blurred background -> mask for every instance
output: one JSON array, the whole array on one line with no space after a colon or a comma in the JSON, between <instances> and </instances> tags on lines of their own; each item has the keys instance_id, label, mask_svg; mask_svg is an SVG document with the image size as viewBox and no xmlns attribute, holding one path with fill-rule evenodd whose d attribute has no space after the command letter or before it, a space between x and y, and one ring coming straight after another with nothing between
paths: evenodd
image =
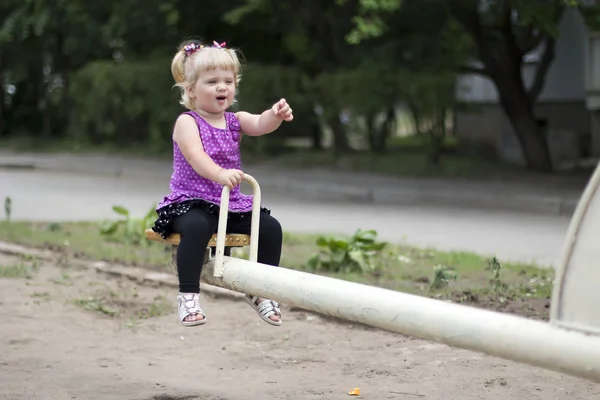
<instances>
[{"instance_id":1,"label":"blurred background","mask_svg":"<svg viewBox=\"0 0 600 400\"><path fill-rule=\"evenodd\" d=\"M3 0L0 4L0 141L2 149L124 152L168 159L171 155L171 127L181 109L170 71L170 61L180 42L190 38L221 41L244 52L246 62L236 108L259 113L284 96L294 108L295 122L283 125L276 134L243 142L246 162L270 162L289 167L328 167L400 175L488 176L518 171L545 172L588 170L600 153L600 91L600 36L595 32L600 23L596 1L536 0L523 1L463 0L308 0L288 1L260 0L106 0Z\"/></svg>"}]
</instances>

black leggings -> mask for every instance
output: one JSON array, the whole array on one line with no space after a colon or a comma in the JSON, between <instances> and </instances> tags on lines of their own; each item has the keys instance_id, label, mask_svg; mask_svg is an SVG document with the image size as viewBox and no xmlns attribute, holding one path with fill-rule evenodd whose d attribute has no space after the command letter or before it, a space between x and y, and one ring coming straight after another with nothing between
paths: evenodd
<instances>
[{"instance_id":1,"label":"black leggings","mask_svg":"<svg viewBox=\"0 0 600 400\"><path fill-rule=\"evenodd\" d=\"M179 289L181 293L200 293L199 283L204 257L208 243L212 235L218 230L218 213L210 213L198 207L194 207L185 213L173 218L173 230L181 235L177 255L177 262L179 282ZM276 219L265 212L261 212L259 226L258 262L274 266L279 266L281 254L283 237L281 225ZM227 224L227 233L250 234L251 228L251 213L238 214L230 212Z\"/></svg>"}]
</instances>

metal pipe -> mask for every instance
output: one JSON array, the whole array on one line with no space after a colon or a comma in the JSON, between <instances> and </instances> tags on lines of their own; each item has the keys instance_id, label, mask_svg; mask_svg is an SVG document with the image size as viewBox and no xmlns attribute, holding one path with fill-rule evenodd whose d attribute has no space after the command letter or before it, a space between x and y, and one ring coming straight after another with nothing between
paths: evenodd
<instances>
[{"instance_id":1,"label":"metal pipe","mask_svg":"<svg viewBox=\"0 0 600 400\"><path fill-rule=\"evenodd\" d=\"M217 260L211 260L203 270L201 280L206 283L239 292L276 300L285 304L395 332L437 342L587 379L600 382L600 337L567 330L542 322L515 316L403 293L297 271L224 256L222 275L216 278L213 272Z\"/></svg>"},{"instance_id":2,"label":"metal pipe","mask_svg":"<svg viewBox=\"0 0 600 400\"><path fill-rule=\"evenodd\" d=\"M571 219L563 247L561 262L556 268L551 307L551 323L557 326L582 332L600 335L600 310L598 306L600 299L600 291L597 286L600 279L600 184L600 164L598 164L579 200L578 205Z\"/></svg>"},{"instance_id":3,"label":"metal pipe","mask_svg":"<svg viewBox=\"0 0 600 400\"><path fill-rule=\"evenodd\" d=\"M212 271L216 277L222 276L223 268L222 269L224 254L225 242L229 204L230 190L227 186L223 186L221 196L215 255L215 264L217 267ZM244 174L244 180L251 185L253 192L253 201L250 238L249 261L257 262L258 248L260 214L261 202L261 192L259 184L255 178L248 174Z\"/></svg>"}]
</instances>

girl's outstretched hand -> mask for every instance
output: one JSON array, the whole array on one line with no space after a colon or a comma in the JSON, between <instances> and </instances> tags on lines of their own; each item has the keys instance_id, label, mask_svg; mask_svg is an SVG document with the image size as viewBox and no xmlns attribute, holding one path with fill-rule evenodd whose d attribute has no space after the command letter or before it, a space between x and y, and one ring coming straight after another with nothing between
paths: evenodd
<instances>
[{"instance_id":1,"label":"girl's outstretched hand","mask_svg":"<svg viewBox=\"0 0 600 400\"><path fill-rule=\"evenodd\" d=\"M239 170L235 169L222 169L218 174L218 183L222 185L226 186L230 189L232 189L243 181L245 176L243 172Z\"/></svg>"},{"instance_id":2,"label":"girl's outstretched hand","mask_svg":"<svg viewBox=\"0 0 600 400\"><path fill-rule=\"evenodd\" d=\"M289 122L293 120L293 116L291 107L289 105L286 101L285 99L281 99L281 100L274 104L271 110L273 111L274 115L283 120Z\"/></svg>"}]
</instances>

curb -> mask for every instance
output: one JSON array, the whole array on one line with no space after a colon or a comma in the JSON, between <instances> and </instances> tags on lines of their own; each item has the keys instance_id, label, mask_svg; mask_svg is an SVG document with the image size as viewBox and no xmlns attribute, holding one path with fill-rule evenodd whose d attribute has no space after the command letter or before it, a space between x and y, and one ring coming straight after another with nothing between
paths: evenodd
<instances>
[{"instance_id":1,"label":"curb","mask_svg":"<svg viewBox=\"0 0 600 400\"><path fill-rule=\"evenodd\" d=\"M177 278L173 274L146 270L141 268L103 262L69 257L69 263L72 268L88 270L93 270L111 277L126 278L136 283L150 285L157 287L167 287L178 290L179 286ZM25 256L33 256L39 259L52 262L58 262L62 255L55 251L47 250L0 241L0 252L7 255L20 257ZM366 329L374 329L373 327L357 322L344 320L334 317L298 307L279 303L281 309L287 308L286 312L301 312L313 318L317 317L331 322L349 326L361 326ZM202 282L201 293L215 299L224 299L244 302L244 294L215 286Z\"/></svg>"},{"instance_id":2,"label":"curb","mask_svg":"<svg viewBox=\"0 0 600 400\"><path fill-rule=\"evenodd\" d=\"M558 216L572 216L580 198L546 195L503 195L500 188L498 196L487 191L477 191L459 188L454 191L404 187L392 189L387 186L366 188L342 183L333 185L322 182L313 182L305 184L297 179L288 179L281 177L261 178L260 174L253 175L259 180L263 193L268 191L274 194L291 195L299 199L317 201L333 201L358 204L390 206L428 206L433 207L468 208L490 211L507 211ZM86 163L74 163L70 168L52 163L13 163L0 164L0 169L23 171L43 170L50 171L92 174L119 177L125 176L154 178L164 176L167 180L171 175L169 170L163 173L152 170L152 172L143 169L135 170L116 165L108 169L102 169Z\"/></svg>"},{"instance_id":3,"label":"curb","mask_svg":"<svg viewBox=\"0 0 600 400\"><path fill-rule=\"evenodd\" d=\"M140 284L147 284L168 287L178 290L178 282L176 277L172 274L146 270L142 268L133 267L116 264L111 264L101 261L95 261L73 258L69 258L69 264L76 268L88 270L93 270L114 277L123 277ZM50 250L46 250L0 241L0 252L12 256L34 256L40 259L53 262L57 262L61 254ZM224 298L236 300L243 300L243 294L204 283L202 285L202 292L214 298Z\"/></svg>"},{"instance_id":4,"label":"curb","mask_svg":"<svg viewBox=\"0 0 600 400\"><path fill-rule=\"evenodd\" d=\"M0 170L17 171L49 171L69 173L120 177L129 175L132 176L145 176L147 177L156 176L155 174L147 173L136 174L124 173L125 169L118 166L114 166L108 169L95 168L83 163L76 165L72 165L71 167L63 166L49 165L29 163L0 163Z\"/></svg>"}]
</instances>

